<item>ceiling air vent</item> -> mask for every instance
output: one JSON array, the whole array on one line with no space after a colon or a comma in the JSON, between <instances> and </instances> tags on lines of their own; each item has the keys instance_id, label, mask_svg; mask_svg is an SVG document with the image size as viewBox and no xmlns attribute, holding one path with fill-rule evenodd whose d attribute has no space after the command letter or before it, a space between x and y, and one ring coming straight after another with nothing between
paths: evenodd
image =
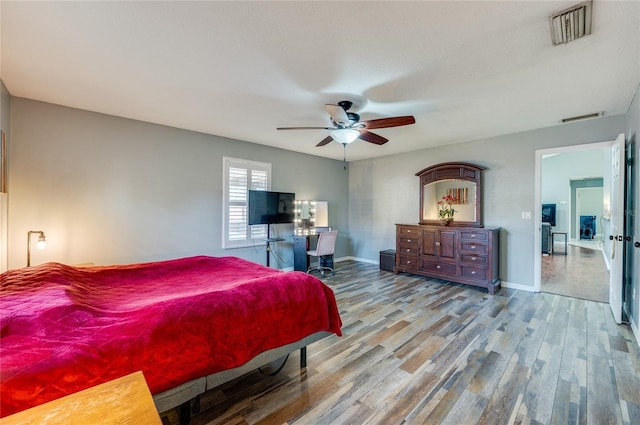
<instances>
[{"instance_id":1,"label":"ceiling air vent","mask_svg":"<svg viewBox=\"0 0 640 425\"><path fill-rule=\"evenodd\" d=\"M558 13L551 15L549 19L552 41L553 45L563 44L590 34L591 33L592 13L592 0L589 0L573 6Z\"/></svg>"}]
</instances>

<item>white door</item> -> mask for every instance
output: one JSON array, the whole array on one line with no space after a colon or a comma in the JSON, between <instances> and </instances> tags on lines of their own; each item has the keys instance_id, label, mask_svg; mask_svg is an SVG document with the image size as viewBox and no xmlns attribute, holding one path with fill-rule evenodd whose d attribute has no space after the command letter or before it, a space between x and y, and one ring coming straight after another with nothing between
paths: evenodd
<instances>
[{"instance_id":1,"label":"white door","mask_svg":"<svg viewBox=\"0 0 640 425\"><path fill-rule=\"evenodd\" d=\"M611 235L613 238L611 242L610 262L611 266L610 271L610 286L609 303L615 319L617 323L621 323L622 319L622 294L623 272L623 262L624 206L624 174L625 143L624 134L620 134L616 140L612 143L611 150L611 162L612 166L611 175L610 203Z\"/></svg>"}]
</instances>

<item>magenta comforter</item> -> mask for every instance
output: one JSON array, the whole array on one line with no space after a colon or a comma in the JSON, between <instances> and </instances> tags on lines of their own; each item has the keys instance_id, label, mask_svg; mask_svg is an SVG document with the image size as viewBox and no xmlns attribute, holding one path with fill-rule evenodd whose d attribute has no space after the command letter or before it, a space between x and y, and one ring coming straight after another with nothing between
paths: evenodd
<instances>
[{"instance_id":1,"label":"magenta comforter","mask_svg":"<svg viewBox=\"0 0 640 425\"><path fill-rule=\"evenodd\" d=\"M121 266L78 268L55 263L9 271L0 276L0 339L1 417L122 376L141 369L153 395L195 378L242 365L260 352L296 341L318 331L329 331L341 336L341 321L332 290L315 277L299 272L283 272L233 257L207 257L202 256L160 262Z\"/></svg>"}]
</instances>

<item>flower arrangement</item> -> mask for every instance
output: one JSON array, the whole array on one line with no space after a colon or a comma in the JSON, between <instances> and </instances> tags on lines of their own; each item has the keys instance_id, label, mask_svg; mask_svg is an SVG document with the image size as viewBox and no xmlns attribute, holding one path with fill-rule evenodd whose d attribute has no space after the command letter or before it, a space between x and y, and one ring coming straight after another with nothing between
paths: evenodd
<instances>
[{"instance_id":1,"label":"flower arrangement","mask_svg":"<svg viewBox=\"0 0 640 425\"><path fill-rule=\"evenodd\" d=\"M457 201L455 198L449 195L446 195L437 203L438 207L438 217L443 220L448 219L453 219L454 213L456 212L453 206Z\"/></svg>"}]
</instances>

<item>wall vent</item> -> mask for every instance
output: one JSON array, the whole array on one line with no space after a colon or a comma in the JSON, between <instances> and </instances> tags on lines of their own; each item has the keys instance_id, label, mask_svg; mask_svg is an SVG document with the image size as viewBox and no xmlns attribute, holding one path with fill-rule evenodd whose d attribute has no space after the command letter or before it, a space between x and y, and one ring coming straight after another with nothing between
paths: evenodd
<instances>
[{"instance_id":1,"label":"wall vent","mask_svg":"<svg viewBox=\"0 0 640 425\"><path fill-rule=\"evenodd\" d=\"M604 116L602 112L596 112L594 113L578 116L567 118L561 119L561 123L567 123L582 120L600 117L600 116Z\"/></svg>"},{"instance_id":2,"label":"wall vent","mask_svg":"<svg viewBox=\"0 0 640 425\"><path fill-rule=\"evenodd\" d=\"M553 45L563 44L585 36L591 34L592 18L592 0L589 0L573 6L558 13L554 14L549 17L549 21L552 41Z\"/></svg>"}]
</instances>

